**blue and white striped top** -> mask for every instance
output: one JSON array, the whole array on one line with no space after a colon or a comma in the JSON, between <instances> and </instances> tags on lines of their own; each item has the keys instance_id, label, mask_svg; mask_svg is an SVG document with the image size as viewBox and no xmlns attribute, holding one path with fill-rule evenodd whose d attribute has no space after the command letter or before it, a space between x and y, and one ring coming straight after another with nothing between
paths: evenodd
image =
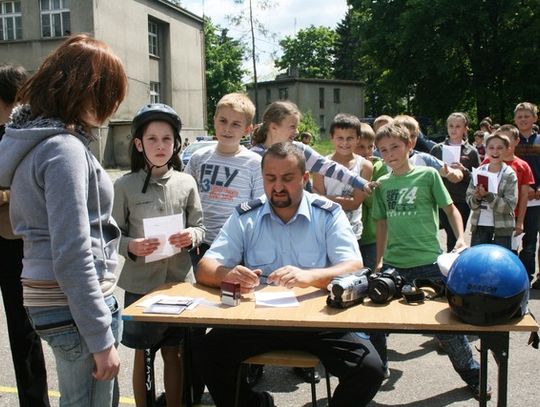
<instances>
[{"instance_id":1,"label":"blue and white striped top","mask_svg":"<svg viewBox=\"0 0 540 407\"><path fill-rule=\"evenodd\" d=\"M368 181L356 174L355 174L342 165L323 156L322 156L310 147L300 142L294 141L292 143L303 151L306 162L306 168L309 172L318 173L326 177L335 179L345 184L351 185L354 188L363 190L364 186ZM266 147L262 144L257 144L250 149L261 156L266 152Z\"/></svg>"}]
</instances>

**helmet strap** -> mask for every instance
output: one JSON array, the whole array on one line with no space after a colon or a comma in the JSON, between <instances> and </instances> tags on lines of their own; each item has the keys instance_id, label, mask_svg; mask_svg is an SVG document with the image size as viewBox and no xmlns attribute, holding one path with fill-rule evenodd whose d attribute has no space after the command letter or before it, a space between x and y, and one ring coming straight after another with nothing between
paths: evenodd
<instances>
[{"instance_id":1,"label":"helmet strap","mask_svg":"<svg viewBox=\"0 0 540 407\"><path fill-rule=\"evenodd\" d=\"M168 162L161 166L157 166L151 162L147 156L145 151L144 144L141 139L142 153L144 158L146 162L148 170L147 171L147 175L141 191L142 193L146 193L152 173L153 168L160 168L164 166L168 165L172 158L172 155Z\"/></svg>"}]
</instances>

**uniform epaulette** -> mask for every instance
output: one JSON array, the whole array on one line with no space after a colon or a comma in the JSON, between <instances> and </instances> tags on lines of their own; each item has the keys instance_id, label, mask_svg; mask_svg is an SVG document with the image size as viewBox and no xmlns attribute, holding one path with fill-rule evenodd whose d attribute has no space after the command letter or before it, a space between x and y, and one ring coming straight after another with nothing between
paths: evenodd
<instances>
[{"instance_id":1,"label":"uniform epaulette","mask_svg":"<svg viewBox=\"0 0 540 407\"><path fill-rule=\"evenodd\" d=\"M312 206L317 207L330 212L333 212L339 209L341 207L338 204L329 200L319 199L315 199L311 204Z\"/></svg>"},{"instance_id":2,"label":"uniform epaulette","mask_svg":"<svg viewBox=\"0 0 540 407\"><path fill-rule=\"evenodd\" d=\"M260 199L257 199L246 202L244 202L236 206L236 211L241 215L263 205L263 201Z\"/></svg>"}]
</instances>

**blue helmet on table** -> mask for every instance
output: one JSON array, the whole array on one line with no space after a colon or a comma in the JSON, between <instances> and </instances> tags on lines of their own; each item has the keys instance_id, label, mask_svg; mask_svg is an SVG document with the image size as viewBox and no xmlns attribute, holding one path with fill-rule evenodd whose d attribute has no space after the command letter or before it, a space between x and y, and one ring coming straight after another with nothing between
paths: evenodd
<instances>
[{"instance_id":1,"label":"blue helmet on table","mask_svg":"<svg viewBox=\"0 0 540 407\"><path fill-rule=\"evenodd\" d=\"M508 322L511 318L524 315L527 311L527 306L529 291L529 281L527 273L519 258L509 250L497 245L483 244L466 249L453 263L448 273L447 286L447 297L451 311L465 322L476 325L485 325L502 324Z\"/></svg>"}]
</instances>

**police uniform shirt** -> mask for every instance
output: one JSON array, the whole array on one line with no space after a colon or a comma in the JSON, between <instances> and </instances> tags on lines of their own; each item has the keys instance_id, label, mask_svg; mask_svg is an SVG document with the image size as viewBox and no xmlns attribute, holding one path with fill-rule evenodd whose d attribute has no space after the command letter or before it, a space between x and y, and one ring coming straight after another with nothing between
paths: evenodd
<instances>
[{"instance_id":1,"label":"police uniform shirt","mask_svg":"<svg viewBox=\"0 0 540 407\"><path fill-rule=\"evenodd\" d=\"M263 278L283 266L290 265L304 269L328 267L349 260L360 260L361 256L351 227L341 207L335 203L304 191L302 200L296 213L286 224L274 213L266 197L239 206L225 224L210 249L206 252L205 257L213 258L226 267L231 268L241 263L251 269L261 269Z\"/></svg>"}]
</instances>

